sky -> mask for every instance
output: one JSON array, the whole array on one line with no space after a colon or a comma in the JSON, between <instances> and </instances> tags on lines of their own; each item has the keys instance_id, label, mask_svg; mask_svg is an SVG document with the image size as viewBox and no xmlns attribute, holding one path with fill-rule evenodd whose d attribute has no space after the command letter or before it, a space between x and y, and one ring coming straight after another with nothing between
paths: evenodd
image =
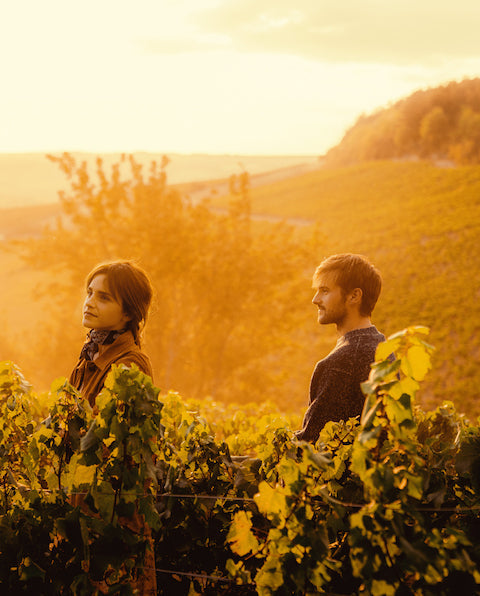
<instances>
[{"instance_id":1,"label":"sky","mask_svg":"<svg viewBox=\"0 0 480 596\"><path fill-rule=\"evenodd\" d=\"M0 152L58 152L62 151L196 153L254 155L320 155L338 143L359 116L389 105L419 89L480 76L480 2L474 0L212 0L17 0L3 3L0 12Z\"/></svg>"}]
</instances>

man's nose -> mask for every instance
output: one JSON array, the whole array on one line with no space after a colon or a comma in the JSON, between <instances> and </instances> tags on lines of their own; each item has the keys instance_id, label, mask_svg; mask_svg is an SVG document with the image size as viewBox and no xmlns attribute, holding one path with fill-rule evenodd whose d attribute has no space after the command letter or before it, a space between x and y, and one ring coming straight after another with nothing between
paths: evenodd
<instances>
[{"instance_id":1,"label":"man's nose","mask_svg":"<svg viewBox=\"0 0 480 596\"><path fill-rule=\"evenodd\" d=\"M318 305L320 302L320 295L318 291L314 296L312 300L312 303L316 305Z\"/></svg>"}]
</instances>

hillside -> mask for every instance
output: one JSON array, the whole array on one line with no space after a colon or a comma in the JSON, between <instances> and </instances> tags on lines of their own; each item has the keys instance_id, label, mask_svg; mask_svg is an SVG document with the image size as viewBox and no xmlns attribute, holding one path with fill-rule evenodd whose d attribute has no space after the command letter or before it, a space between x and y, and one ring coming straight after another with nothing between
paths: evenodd
<instances>
[{"instance_id":1,"label":"hillside","mask_svg":"<svg viewBox=\"0 0 480 596\"><path fill-rule=\"evenodd\" d=\"M381 269L384 279L384 289L373 320L387 335L410 325L422 324L431 327L430 341L436 348L435 367L424 387L422 398L427 405L452 399L461 410L475 416L480 415L480 406L477 398L480 375L479 361L480 353L479 265L476 257L480 235L480 166L440 168L425 162L375 162L345 168L325 169L251 191L253 213L281 216L285 218L307 218L318 223L319 232L324 238L325 254L348 251L366 254Z\"/></svg>"},{"instance_id":2,"label":"hillside","mask_svg":"<svg viewBox=\"0 0 480 596\"><path fill-rule=\"evenodd\" d=\"M431 329L429 341L436 347L433 370L422 387L421 399L425 407L431 407L445 400L453 400L459 410L474 418L480 415L480 407L477 397L480 374L478 363L480 355L479 266L476 259L480 234L480 166L441 168L426 162L403 162L383 161L341 168L327 168L263 185L254 185L251 191L252 211L256 217L265 220L280 218L316 222L323 250L316 261L329 254L346 251L362 253L370 257L383 273L384 289L374 315L374 322L387 335L411 325L428 325ZM16 346L10 338L42 324L42 301L32 301L31 293L37 282L41 282L41 273L26 268L15 255L0 252L0 283L3 289L0 304L0 317L5 331L0 358L17 358ZM303 408L309 376L315 360L324 356L335 340L334 329L317 327L315 312L306 295L294 308L304 308L305 322L301 330L302 347L296 350L295 371L284 371L291 382L290 402L292 407ZM55 216L56 210L47 205L42 207L4 210L2 222L13 233L20 235L41 229L42 223ZM229 197L216 195L210 199L213 207L225 207ZM298 226L297 234L307 233L311 226ZM317 264L312 262L312 272Z\"/></svg>"},{"instance_id":3,"label":"hillside","mask_svg":"<svg viewBox=\"0 0 480 596\"><path fill-rule=\"evenodd\" d=\"M419 90L389 106L368 115L362 115L346 133L340 143L328 151L325 157L327 162L332 165L345 165L370 160L426 158L437 160L448 160L457 164L480 164L480 78L452 82L437 87Z\"/></svg>"}]
</instances>

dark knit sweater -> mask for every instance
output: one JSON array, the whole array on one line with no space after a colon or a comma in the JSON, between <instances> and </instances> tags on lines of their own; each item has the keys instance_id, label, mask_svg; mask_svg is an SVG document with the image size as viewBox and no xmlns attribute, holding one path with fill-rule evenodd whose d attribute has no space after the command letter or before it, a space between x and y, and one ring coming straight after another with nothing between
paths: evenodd
<instances>
[{"instance_id":1,"label":"dark knit sweater","mask_svg":"<svg viewBox=\"0 0 480 596\"><path fill-rule=\"evenodd\" d=\"M318 439L320 431L328 421L346 420L351 417L359 416L362 411L365 398L360 385L368 378L371 365L374 361L376 348L386 338L372 326L364 329L358 329L348 332L343 336L339 338L335 347L330 354L316 364L311 380L310 389L309 405L303 420L303 428L295 433L298 439L314 442Z\"/></svg>"}]
</instances>

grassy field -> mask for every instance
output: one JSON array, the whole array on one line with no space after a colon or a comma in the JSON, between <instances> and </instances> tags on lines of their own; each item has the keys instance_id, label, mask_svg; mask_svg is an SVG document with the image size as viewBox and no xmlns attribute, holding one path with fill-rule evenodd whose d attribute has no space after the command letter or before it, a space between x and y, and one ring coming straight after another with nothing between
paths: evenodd
<instances>
[{"instance_id":1,"label":"grassy field","mask_svg":"<svg viewBox=\"0 0 480 596\"><path fill-rule=\"evenodd\" d=\"M388 335L410 325L427 325L431 330L429 340L436 348L434 368L424 386L421 397L426 406L432 406L446 399L454 401L458 408L472 416L480 415L478 388L480 384L480 308L480 266L477 258L480 238L480 167L440 168L425 162L387 162L370 163L339 169L325 169L267 186L251 189L253 213L281 216L285 218L306 218L316 222L323 241L325 255L341 252L356 252L367 255L383 272L384 288L374 315L374 323ZM220 197L213 201L218 206L224 205L227 199Z\"/></svg>"},{"instance_id":2,"label":"grassy field","mask_svg":"<svg viewBox=\"0 0 480 596\"><path fill-rule=\"evenodd\" d=\"M480 266L477 259L480 234L480 167L440 168L426 162L376 162L339 169L325 169L251 188L252 212L270 218L300 219L315 222L322 239L322 254L318 254L318 262L325 255L346 251L364 253L381 269L384 280L384 288L374 315L374 323L387 335L411 325L427 325L431 330L429 341L436 347L434 367L423 386L420 397L424 407L432 407L446 400L452 400L460 411L472 418L479 416L480 356ZM26 270L15 255L0 250L0 319L4 332L0 350L0 359L15 357L15 338L22 337L42 321L42 298L35 299L42 282L41 273ZM58 204L17 209L2 210L0 233L6 239L36 233L58 213ZM311 310L312 323L307 331L312 340L305 347L305 383L309 382L306 373L334 342L334 331L319 327L314 323L315 313ZM213 206L225 207L228 197L218 195L211 198ZM311 305L305 304L306 313L310 314Z\"/></svg>"}]
</instances>

